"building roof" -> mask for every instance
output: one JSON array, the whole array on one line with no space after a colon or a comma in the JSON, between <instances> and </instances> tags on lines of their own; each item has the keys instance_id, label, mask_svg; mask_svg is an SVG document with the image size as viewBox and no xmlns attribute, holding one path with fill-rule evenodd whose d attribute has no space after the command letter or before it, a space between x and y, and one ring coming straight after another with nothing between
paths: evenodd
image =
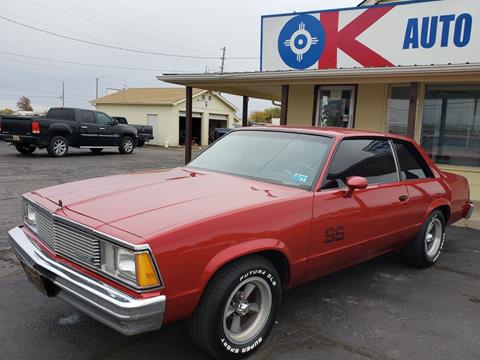
<instances>
[{"instance_id":1,"label":"building roof","mask_svg":"<svg viewBox=\"0 0 480 360\"><path fill-rule=\"evenodd\" d=\"M172 105L185 100L186 95L185 88L181 87L176 87L174 88L129 88L91 101L92 104L119 104L126 105L124 104L141 105ZM201 89L193 89L193 97L205 91Z\"/></svg>"}]
</instances>

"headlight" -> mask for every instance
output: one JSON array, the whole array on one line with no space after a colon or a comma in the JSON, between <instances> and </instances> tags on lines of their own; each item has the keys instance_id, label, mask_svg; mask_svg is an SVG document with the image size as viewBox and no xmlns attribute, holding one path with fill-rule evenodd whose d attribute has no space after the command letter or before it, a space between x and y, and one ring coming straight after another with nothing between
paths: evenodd
<instances>
[{"instance_id":1,"label":"headlight","mask_svg":"<svg viewBox=\"0 0 480 360\"><path fill-rule=\"evenodd\" d=\"M102 241L101 262L101 267L104 272L122 281L139 288L147 288L161 285L151 257L148 252L135 252L108 242Z\"/></svg>"},{"instance_id":2,"label":"headlight","mask_svg":"<svg viewBox=\"0 0 480 360\"><path fill-rule=\"evenodd\" d=\"M23 206L24 208L23 214L24 212L24 222L32 231L37 232L37 228L36 211L34 207L30 204L26 202L25 201Z\"/></svg>"}]
</instances>

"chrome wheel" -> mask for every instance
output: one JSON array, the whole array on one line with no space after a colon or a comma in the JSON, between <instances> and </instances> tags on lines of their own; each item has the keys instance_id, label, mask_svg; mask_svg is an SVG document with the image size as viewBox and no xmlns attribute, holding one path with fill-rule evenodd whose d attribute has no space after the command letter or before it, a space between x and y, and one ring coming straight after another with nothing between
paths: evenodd
<instances>
[{"instance_id":1,"label":"chrome wheel","mask_svg":"<svg viewBox=\"0 0 480 360\"><path fill-rule=\"evenodd\" d=\"M433 257L437 254L439 250L444 236L443 231L443 226L441 221L435 216L431 221L427 227L425 238L425 250L428 257Z\"/></svg>"},{"instance_id":2,"label":"chrome wheel","mask_svg":"<svg viewBox=\"0 0 480 360\"><path fill-rule=\"evenodd\" d=\"M257 277L252 277L240 283L231 294L228 300L224 311L223 320L223 329L226 336L231 342L237 345L241 345L247 343L255 338L263 329L269 317L272 306L272 294L269 286L263 278Z\"/></svg>"},{"instance_id":3,"label":"chrome wheel","mask_svg":"<svg viewBox=\"0 0 480 360\"><path fill-rule=\"evenodd\" d=\"M133 151L133 142L131 138L125 138L124 142L123 143L123 148L126 153L131 153L129 152Z\"/></svg>"},{"instance_id":4,"label":"chrome wheel","mask_svg":"<svg viewBox=\"0 0 480 360\"><path fill-rule=\"evenodd\" d=\"M54 153L58 156L61 156L65 154L67 149L67 145L63 139L56 139L53 145L53 149Z\"/></svg>"}]
</instances>

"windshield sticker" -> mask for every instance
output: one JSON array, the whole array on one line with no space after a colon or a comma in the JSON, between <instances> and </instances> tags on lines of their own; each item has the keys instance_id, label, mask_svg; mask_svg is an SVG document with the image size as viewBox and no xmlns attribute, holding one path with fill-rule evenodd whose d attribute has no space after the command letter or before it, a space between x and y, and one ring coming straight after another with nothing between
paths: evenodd
<instances>
[{"instance_id":1,"label":"windshield sticker","mask_svg":"<svg viewBox=\"0 0 480 360\"><path fill-rule=\"evenodd\" d=\"M306 175L296 173L292 176L292 180L299 183L306 183L308 179L308 176Z\"/></svg>"}]
</instances>

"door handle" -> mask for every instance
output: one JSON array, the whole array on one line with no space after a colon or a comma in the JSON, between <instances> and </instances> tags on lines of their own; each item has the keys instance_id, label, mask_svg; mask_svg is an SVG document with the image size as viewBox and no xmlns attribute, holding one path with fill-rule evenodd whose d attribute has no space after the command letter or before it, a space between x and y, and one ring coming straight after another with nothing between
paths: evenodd
<instances>
[{"instance_id":1,"label":"door handle","mask_svg":"<svg viewBox=\"0 0 480 360\"><path fill-rule=\"evenodd\" d=\"M100 127L99 130L105 130L105 128L104 127Z\"/></svg>"},{"instance_id":2,"label":"door handle","mask_svg":"<svg viewBox=\"0 0 480 360\"><path fill-rule=\"evenodd\" d=\"M409 198L409 196L407 195L401 195L400 197L399 195L399 200L402 202L406 202Z\"/></svg>"},{"instance_id":3,"label":"door handle","mask_svg":"<svg viewBox=\"0 0 480 360\"><path fill-rule=\"evenodd\" d=\"M87 129L87 126L82 126L79 128L83 129Z\"/></svg>"}]
</instances>

